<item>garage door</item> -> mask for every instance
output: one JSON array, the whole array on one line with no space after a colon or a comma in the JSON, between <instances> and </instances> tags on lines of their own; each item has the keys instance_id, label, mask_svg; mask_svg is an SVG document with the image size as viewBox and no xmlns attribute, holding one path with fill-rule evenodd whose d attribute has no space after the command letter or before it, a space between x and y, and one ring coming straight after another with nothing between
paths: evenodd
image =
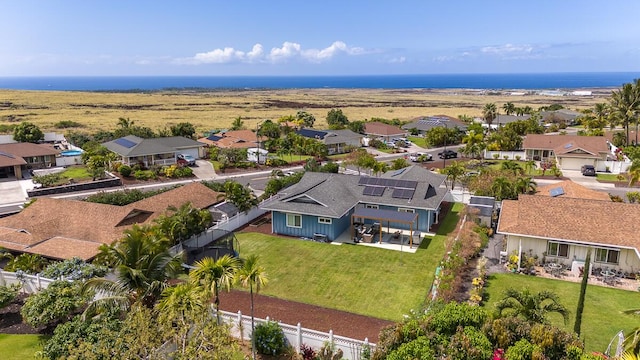
<instances>
[{"instance_id":1,"label":"garage door","mask_svg":"<svg viewBox=\"0 0 640 360\"><path fill-rule=\"evenodd\" d=\"M589 164L593 164L593 160L589 159L579 158L571 158L566 157L562 158L559 158L559 166L561 170L581 170L582 165Z\"/></svg>"},{"instance_id":2,"label":"garage door","mask_svg":"<svg viewBox=\"0 0 640 360\"><path fill-rule=\"evenodd\" d=\"M180 154L187 154L192 156L197 159L199 159L200 158L198 150L200 148L189 148L187 149L182 149L177 152Z\"/></svg>"}]
</instances>

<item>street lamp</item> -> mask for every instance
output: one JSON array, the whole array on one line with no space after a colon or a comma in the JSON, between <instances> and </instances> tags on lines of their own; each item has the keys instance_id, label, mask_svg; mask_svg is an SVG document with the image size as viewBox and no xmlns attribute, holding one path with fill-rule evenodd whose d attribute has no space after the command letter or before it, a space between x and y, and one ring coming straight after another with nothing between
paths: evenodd
<instances>
[{"instance_id":1,"label":"street lamp","mask_svg":"<svg viewBox=\"0 0 640 360\"><path fill-rule=\"evenodd\" d=\"M260 158L260 145L259 126L266 120L261 120L263 121L259 121L256 125L256 140L257 144L256 155L256 161L257 159L256 165L259 166L260 164L259 160Z\"/></svg>"}]
</instances>

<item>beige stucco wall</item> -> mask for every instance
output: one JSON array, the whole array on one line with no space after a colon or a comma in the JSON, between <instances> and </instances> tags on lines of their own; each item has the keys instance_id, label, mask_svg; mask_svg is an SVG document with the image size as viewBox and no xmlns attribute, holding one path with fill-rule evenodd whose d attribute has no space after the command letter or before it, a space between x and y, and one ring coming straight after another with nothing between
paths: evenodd
<instances>
[{"instance_id":1,"label":"beige stucco wall","mask_svg":"<svg viewBox=\"0 0 640 360\"><path fill-rule=\"evenodd\" d=\"M519 247L521 243L521 251L528 255L530 250L533 255L537 255L541 261L543 257L543 253L547 251L547 240L543 239L511 235L507 235L507 245L506 250L508 254L518 253ZM624 272L640 272L640 260L634 250L630 249L620 249L619 264L599 263L595 262L595 251L592 249L592 262L595 267L606 267L618 270L619 269ZM586 257L588 246L569 244L568 253L568 257L553 257L547 256L545 261L554 261L569 266L575 260L584 261Z\"/></svg>"}]
</instances>

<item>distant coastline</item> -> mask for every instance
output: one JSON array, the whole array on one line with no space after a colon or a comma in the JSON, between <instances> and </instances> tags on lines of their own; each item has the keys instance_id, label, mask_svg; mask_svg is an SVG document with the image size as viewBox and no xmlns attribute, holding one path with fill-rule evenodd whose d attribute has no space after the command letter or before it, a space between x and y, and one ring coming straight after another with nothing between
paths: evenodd
<instances>
[{"instance_id":1,"label":"distant coastline","mask_svg":"<svg viewBox=\"0 0 640 360\"><path fill-rule=\"evenodd\" d=\"M519 74L455 74L421 75L381 75L359 76L103 76L80 77L74 76L23 77L0 77L0 89L13 90L84 91L109 92L147 92L173 90L207 91L214 90L258 90L281 89L402 89L454 89L477 90L562 90L615 88L640 77L640 72L594 72L592 73L541 73Z\"/></svg>"}]
</instances>

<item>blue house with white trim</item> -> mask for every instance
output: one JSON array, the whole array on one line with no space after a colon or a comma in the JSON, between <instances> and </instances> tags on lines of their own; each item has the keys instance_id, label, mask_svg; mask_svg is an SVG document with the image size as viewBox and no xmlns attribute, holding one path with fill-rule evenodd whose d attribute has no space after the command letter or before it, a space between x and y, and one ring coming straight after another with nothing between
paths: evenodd
<instances>
[{"instance_id":1,"label":"blue house with white trim","mask_svg":"<svg viewBox=\"0 0 640 360\"><path fill-rule=\"evenodd\" d=\"M449 190L444 184L445 176L434 173L419 166L410 166L402 169L388 172L379 177L359 176L340 174L307 172L299 183L280 191L276 200L263 205L261 208L272 211L272 232L276 234L311 238L318 234L324 235L329 240L334 240L356 223L372 224L377 222L386 227L424 232L429 232L433 224L437 222L441 204Z\"/></svg>"}]
</instances>

